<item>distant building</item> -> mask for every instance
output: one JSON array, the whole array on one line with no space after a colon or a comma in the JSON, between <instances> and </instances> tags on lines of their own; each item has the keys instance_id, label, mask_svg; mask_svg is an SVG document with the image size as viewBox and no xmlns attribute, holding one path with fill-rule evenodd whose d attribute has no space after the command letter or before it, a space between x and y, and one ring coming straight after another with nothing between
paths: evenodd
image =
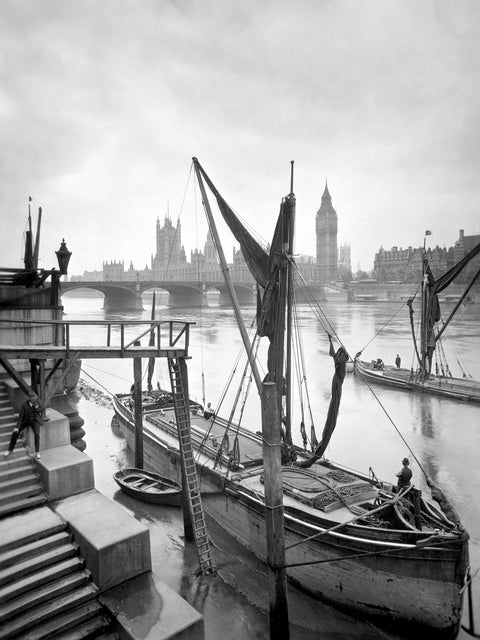
<instances>
[{"instance_id":1,"label":"distant building","mask_svg":"<svg viewBox=\"0 0 480 640\"><path fill-rule=\"evenodd\" d=\"M476 246L480 243L480 235L465 236L463 228L459 232L459 238L455 243L453 249L454 263L458 262ZM468 281L473 277L480 267L480 255L478 255L466 266L459 279L460 282Z\"/></svg>"},{"instance_id":2,"label":"distant building","mask_svg":"<svg viewBox=\"0 0 480 640\"><path fill-rule=\"evenodd\" d=\"M111 261L109 262L103 262L103 281L120 281L124 280L124 261Z\"/></svg>"},{"instance_id":3,"label":"distant building","mask_svg":"<svg viewBox=\"0 0 480 640\"><path fill-rule=\"evenodd\" d=\"M405 249L394 246L391 250L386 250L381 247L375 256L374 263L374 275L378 282L396 282L409 283L420 282L422 275L422 261L424 253L423 247L415 248L409 247ZM434 248L427 248L425 252L427 256L432 273L437 276L444 272L454 264L453 248L448 249L437 246Z\"/></svg>"},{"instance_id":4,"label":"distant building","mask_svg":"<svg viewBox=\"0 0 480 640\"><path fill-rule=\"evenodd\" d=\"M329 283L338 279L338 253L337 238L338 224L336 212L332 205L332 200L326 183L320 207L316 215L316 254L317 274L318 280L322 283Z\"/></svg>"},{"instance_id":5,"label":"distant building","mask_svg":"<svg viewBox=\"0 0 480 640\"><path fill-rule=\"evenodd\" d=\"M352 252L349 244L341 244L340 247L338 259L338 268L343 270L344 273L352 273Z\"/></svg>"},{"instance_id":6,"label":"distant building","mask_svg":"<svg viewBox=\"0 0 480 640\"><path fill-rule=\"evenodd\" d=\"M96 270L94 271L84 271L83 275L79 276L80 275L74 275L67 277L67 281L75 282L80 281L103 281L103 272Z\"/></svg>"},{"instance_id":7,"label":"distant building","mask_svg":"<svg viewBox=\"0 0 480 640\"><path fill-rule=\"evenodd\" d=\"M302 280L308 283L315 281L317 277L317 265L315 260L312 256L304 255L300 255L295 258L296 267L301 276Z\"/></svg>"},{"instance_id":8,"label":"distant building","mask_svg":"<svg viewBox=\"0 0 480 640\"><path fill-rule=\"evenodd\" d=\"M181 244L181 227L179 218L177 221L176 227L174 227L168 213L165 217L163 226L161 226L159 218L157 218L156 229L156 255L152 257L151 264L152 278L162 280L165 276L166 272L170 270L170 267L175 267L186 264L185 250Z\"/></svg>"}]
</instances>

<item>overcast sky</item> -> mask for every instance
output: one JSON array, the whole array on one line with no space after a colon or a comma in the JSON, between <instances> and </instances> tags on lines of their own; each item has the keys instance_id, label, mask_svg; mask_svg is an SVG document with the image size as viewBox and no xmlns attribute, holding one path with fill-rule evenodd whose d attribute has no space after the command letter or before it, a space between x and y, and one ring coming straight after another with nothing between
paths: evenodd
<instances>
[{"instance_id":1,"label":"overcast sky","mask_svg":"<svg viewBox=\"0 0 480 640\"><path fill-rule=\"evenodd\" d=\"M69 274L102 268L103 260L121 260L143 269L155 252L155 223L169 212L174 224L180 215L183 243L187 252L205 243L206 224L190 178L191 157L196 155L226 200L266 241L271 237L281 197L289 191L290 160L295 160L295 192L297 199L297 253L315 255L315 221L326 179L338 217L338 242L351 244L353 269L369 270L378 247L421 246L425 229L431 229L430 245L452 246L463 228L466 235L480 234L480 36L480 2L476 0L1 0L0 5L0 178L1 266L21 266L30 195L35 225L38 206L43 208L41 268L56 266L55 253L63 236L72 252ZM226 240L225 252L230 259L234 241Z\"/></svg>"}]
</instances>

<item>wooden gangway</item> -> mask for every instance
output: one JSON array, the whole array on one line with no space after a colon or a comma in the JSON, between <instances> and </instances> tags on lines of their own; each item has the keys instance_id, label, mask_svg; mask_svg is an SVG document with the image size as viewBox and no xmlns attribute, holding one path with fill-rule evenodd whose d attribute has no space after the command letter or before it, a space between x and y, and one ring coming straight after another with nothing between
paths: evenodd
<instances>
[{"instance_id":1,"label":"wooden gangway","mask_svg":"<svg viewBox=\"0 0 480 640\"><path fill-rule=\"evenodd\" d=\"M19 359L68 359L74 355L82 359L121 358L150 358L175 356L173 357L188 357L190 326L196 322L181 320L113 320L103 321L73 320L69 321L59 320L26 320L0 318L0 330L8 324L11 328L16 324L24 326L33 325L37 326L46 325L52 327L57 344L0 344L0 360ZM98 327L105 326L103 337L99 335L98 344L85 346L85 338L81 340L82 333L93 326ZM154 340L149 340L153 333Z\"/></svg>"}]
</instances>

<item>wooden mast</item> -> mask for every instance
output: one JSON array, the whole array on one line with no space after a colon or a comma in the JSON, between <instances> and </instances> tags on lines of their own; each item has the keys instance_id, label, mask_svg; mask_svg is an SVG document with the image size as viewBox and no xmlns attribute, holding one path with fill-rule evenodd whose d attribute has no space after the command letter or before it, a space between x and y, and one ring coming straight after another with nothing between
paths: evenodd
<instances>
[{"instance_id":1,"label":"wooden mast","mask_svg":"<svg viewBox=\"0 0 480 640\"><path fill-rule=\"evenodd\" d=\"M291 425L291 416L292 412L291 407L292 390L291 386L292 372L292 331L293 323L292 319L293 299L293 269L292 258L294 249L295 197L293 191L294 161L291 161L290 200L290 210L288 236L289 245L287 249L288 253L287 276L287 321L286 344L286 378L287 382L286 389L285 416L285 420L286 440L288 444L292 444Z\"/></svg>"},{"instance_id":2,"label":"wooden mast","mask_svg":"<svg viewBox=\"0 0 480 640\"><path fill-rule=\"evenodd\" d=\"M41 223L42 219L42 208L39 206L38 213L37 230L35 244L34 243L33 264L33 268L38 269L39 252L40 242Z\"/></svg>"},{"instance_id":3,"label":"wooden mast","mask_svg":"<svg viewBox=\"0 0 480 640\"><path fill-rule=\"evenodd\" d=\"M426 285L426 277L427 271L426 266L427 262L426 251L426 234L424 240L422 262L422 273L421 294L420 343L420 355L421 359L420 364L420 378L423 382L427 378L426 363L426 356L427 338L426 334L427 330L426 313L427 304Z\"/></svg>"},{"instance_id":4,"label":"wooden mast","mask_svg":"<svg viewBox=\"0 0 480 640\"><path fill-rule=\"evenodd\" d=\"M222 271L233 306L236 319L247 354L259 394L262 394L262 382L255 359L252 346L242 317L238 300L224 253L205 189L199 168L199 164L197 158L192 158L193 163L202 196L202 199L208 220L210 228L218 254Z\"/></svg>"}]
</instances>

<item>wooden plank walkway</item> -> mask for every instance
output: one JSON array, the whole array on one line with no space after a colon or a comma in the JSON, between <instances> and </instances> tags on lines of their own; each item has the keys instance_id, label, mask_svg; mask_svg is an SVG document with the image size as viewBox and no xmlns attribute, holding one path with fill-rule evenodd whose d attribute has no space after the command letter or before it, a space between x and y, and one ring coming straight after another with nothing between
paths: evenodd
<instances>
[{"instance_id":1,"label":"wooden plank walkway","mask_svg":"<svg viewBox=\"0 0 480 640\"><path fill-rule=\"evenodd\" d=\"M51 359L69 358L75 355L82 359L135 358L168 357L175 353L175 357L188 357L188 350L184 348L158 348L155 346L130 346L122 348L119 346L102 347L96 346L70 346L67 350L67 346L11 345L0 345L0 359Z\"/></svg>"}]
</instances>

